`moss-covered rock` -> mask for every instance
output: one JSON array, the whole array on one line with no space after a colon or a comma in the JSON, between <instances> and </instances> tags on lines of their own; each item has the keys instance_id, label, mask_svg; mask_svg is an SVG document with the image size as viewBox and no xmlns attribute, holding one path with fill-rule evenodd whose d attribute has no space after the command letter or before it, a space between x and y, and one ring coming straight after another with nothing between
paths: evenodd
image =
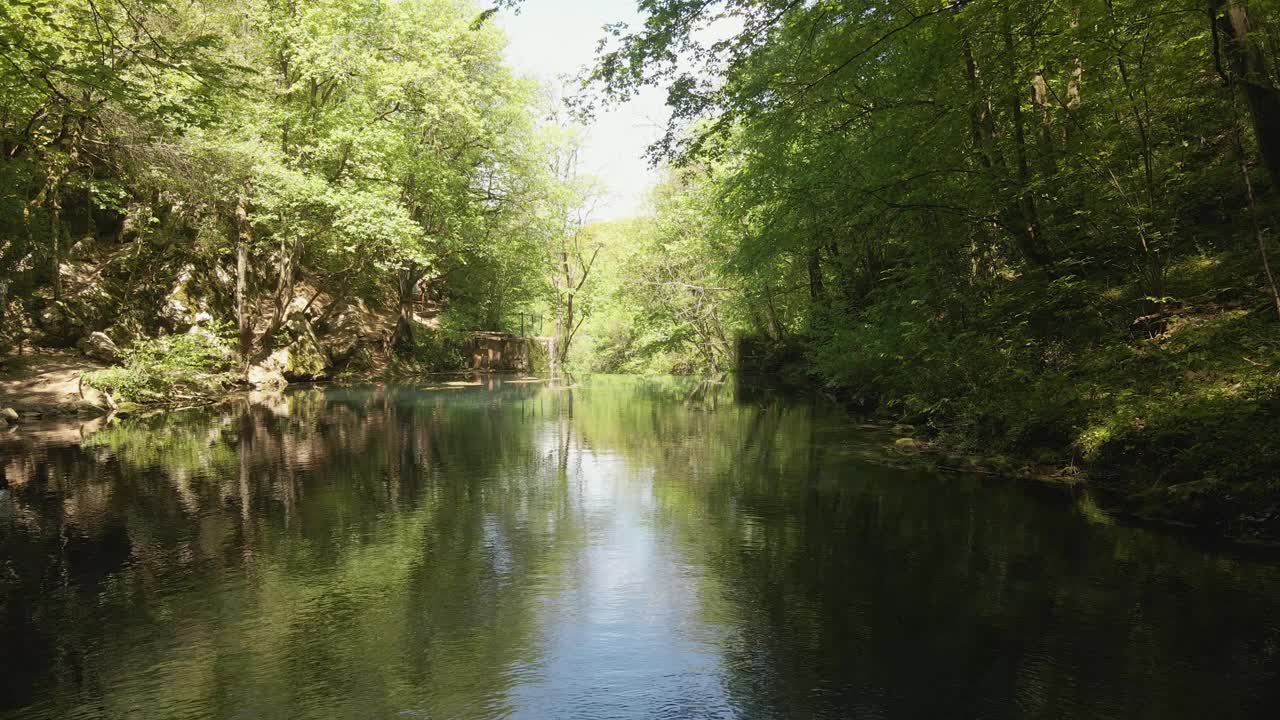
<instances>
[{"instance_id":1,"label":"moss-covered rock","mask_svg":"<svg viewBox=\"0 0 1280 720\"><path fill-rule=\"evenodd\" d=\"M142 406L137 403L129 401L119 402L112 414L117 417L124 418L135 415L142 410Z\"/></svg>"},{"instance_id":2,"label":"moss-covered rock","mask_svg":"<svg viewBox=\"0 0 1280 720\"><path fill-rule=\"evenodd\" d=\"M288 331L291 341L284 349L286 353L281 371L284 377L291 381L313 381L328 378L331 363L327 354L321 345L314 330L304 316L299 313L292 316L288 323Z\"/></svg>"},{"instance_id":3,"label":"moss-covered rock","mask_svg":"<svg viewBox=\"0 0 1280 720\"><path fill-rule=\"evenodd\" d=\"M910 437L902 437L895 440L893 444L894 449L900 452L907 453L916 453L922 451L923 447L922 442Z\"/></svg>"}]
</instances>

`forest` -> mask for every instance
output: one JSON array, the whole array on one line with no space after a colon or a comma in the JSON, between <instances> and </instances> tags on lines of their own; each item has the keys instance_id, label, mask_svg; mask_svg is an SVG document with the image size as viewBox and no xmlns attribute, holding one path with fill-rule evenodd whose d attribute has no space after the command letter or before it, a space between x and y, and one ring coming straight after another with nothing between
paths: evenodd
<instances>
[{"instance_id":1,"label":"forest","mask_svg":"<svg viewBox=\"0 0 1280 720\"><path fill-rule=\"evenodd\" d=\"M1133 512L1246 534L1274 532L1280 518L1280 315L1274 230L1280 209L1280 4L1258 0L1125 0L828 2L655 0L643 27L614 27L590 76L588 105L624 98L652 85L667 87L673 120L652 153L672 169L654 197L654 215L613 231L629 239L614 252L631 268L612 280L602 273L603 322L588 321L589 364L597 370L666 372L733 368L818 382L846 402L925 428L944 446L1010 453L1087 474L1095 486L1118 488Z\"/></svg>"},{"instance_id":2,"label":"forest","mask_svg":"<svg viewBox=\"0 0 1280 720\"><path fill-rule=\"evenodd\" d=\"M384 368L396 358L446 363L461 331L512 328L529 304L557 305L557 272L577 273L581 203L589 181L576 175L577 137L547 94L503 64L503 37L484 12L461 0L276 2L179 2L167 0L17 0L0 7L4 69L0 77L2 170L4 337L10 348L71 346L98 331L141 371L98 377L99 384L137 398L167 397L181 380L187 395L213 390L257 365L264 381L326 377L335 367Z\"/></svg>"},{"instance_id":3,"label":"forest","mask_svg":"<svg viewBox=\"0 0 1280 720\"><path fill-rule=\"evenodd\" d=\"M818 387L847 404L915 426L938 444L1034 459L1118 487L1142 513L1228 527L1235 536L1280 526L1280 250L1273 231L1280 216L1280 3L1258 0L640 0L643 22L604 27L598 58L567 93L549 92L507 65L494 15L521 4L478 5L466 0L4 0L0 12L0 344L9 355L79 345L124 363L86 376L110 397L146 402L212 395L241 385L339 377L401 377L465 367L468 338L478 330L540 337L534 353L550 373L751 374ZM653 86L665 90L672 117L650 158L664 173L642 217L593 223L594 180L580 170L577 151L593 114Z\"/></svg>"}]
</instances>

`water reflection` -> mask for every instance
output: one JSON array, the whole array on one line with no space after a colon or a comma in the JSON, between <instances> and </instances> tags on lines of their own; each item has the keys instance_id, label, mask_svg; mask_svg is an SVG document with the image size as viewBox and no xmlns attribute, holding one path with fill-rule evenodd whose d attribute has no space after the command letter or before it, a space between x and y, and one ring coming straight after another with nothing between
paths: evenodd
<instances>
[{"instance_id":1,"label":"water reflection","mask_svg":"<svg viewBox=\"0 0 1280 720\"><path fill-rule=\"evenodd\" d=\"M831 407L728 386L595 378L574 389L513 384L464 388L327 388L245 398L217 411L190 411L99 427L54 428L0 439L0 717L45 718L936 717L1267 717L1280 698L1280 571L1274 562L1203 550L1173 535L1089 522L1060 495L1009 483L894 469L877 462L880 444Z\"/></svg>"}]
</instances>

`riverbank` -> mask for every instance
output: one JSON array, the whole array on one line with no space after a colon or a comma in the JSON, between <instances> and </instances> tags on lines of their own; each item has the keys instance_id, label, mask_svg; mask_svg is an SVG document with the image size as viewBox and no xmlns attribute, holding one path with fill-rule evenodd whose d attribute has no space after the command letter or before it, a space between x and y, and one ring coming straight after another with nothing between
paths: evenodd
<instances>
[{"instance_id":1,"label":"riverbank","mask_svg":"<svg viewBox=\"0 0 1280 720\"><path fill-rule=\"evenodd\" d=\"M457 378L508 374L488 369L501 360L501 353L490 350L478 361L482 369L432 372L428 363L405 361L379 365L367 370L349 370L330 380L289 379L277 371L278 379L259 387L248 378L229 370L230 365L218 348L191 347L190 336L176 336L185 342L178 347L166 346L163 352L143 352L142 361L120 365L104 364L73 350L36 349L19 356L6 357L0 367L0 410L13 409L18 423L65 418L90 418L151 412L176 408L215 405L246 393L279 391L286 388L328 382L345 385L416 381L426 378L443 379L442 386L480 386L480 382L448 382Z\"/></svg>"},{"instance_id":2,"label":"riverbank","mask_svg":"<svg viewBox=\"0 0 1280 720\"><path fill-rule=\"evenodd\" d=\"M1141 421L1126 425L1114 414L1106 419L1095 409L1096 421L1119 430L1091 455L1080 447L1084 433L1076 433L1074 442L1048 443L1042 434L1036 444L1021 442L1012 436L989 433L986 444L935 417L912 417L893 402L867 403L867 394L840 389L827 393L858 416L874 419L902 464L926 465L946 471L996 475L1013 479L1085 487L1101 491L1107 512L1145 522L1176 526L1242 543L1280 545L1280 491L1266 470L1276 461L1272 438L1280 432L1266 404L1234 406L1237 412L1209 422L1194 403L1164 403L1160 419L1149 411L1140 414ZM109 415L113 402L84 380L85 374L100 373L108 367L69 351L48 351L9 359L0 374L0 408L14 408L23 422L52 417ZM1165 380L1179 386L1151 396L1156 406L1160 397L1207 396L1213 373L1187 373ZM228 384L184 405L217 403L247 390L244 384ZM795 363L776 370L774 377L789 376L791 386L813 388L814 381ZM1114 375L1102 397L1133 395L1130 389L1115 381L1125 375ZM128 406L134 413L174 406L164 400ZM346 375L342 383L375 383L388 378ZM1014 412L1027 412L1028 403L1009 402ZM1067 429L1059 429L1058 438L1072 437ZM1043 417L1030 420L1050 427ZM1249 380L1236 374L1237 386ZM974 399L958 398L957 405ZM1096 386L1099 378L1087 379Z\"/></svg>"},{"instance_id":3,"label":"riverbank","mask_svg":"<svg viewBox=\"0 0 1280 720\"><path fill-rule=\"evenodd\" d=\"M103 369L103 365L75 352L50 350L8 357L0 367L0 409L12 409L22 418L69 416L90 416L106 414L109 408L102 393L82 382L85 373Z\"/></svg>"},{"instance_id":4,"label":"riverbank","mask_svg":"<svg viewBox=\"0 0 1280 720\"><path fill-rule=\"evenodd\" d=\"M902 425L882 415L874 417L874 424L890 430L895 437L888 440L904 466L922 466L939 471L994 476L1017 482L1045 484L1071 489L1090 517L1105 524L1124 522L1157 527L1193 534L1209 542L1280 551L1280 532L1274 525L1278 506L1276 495L1247 484L1230 485L1211 480L1161 487L1144 486L1131 476L1112 474L1076 463L1060 464L1038 462L1025 456L978 452L948 441L945 437L930 434L928 427ZM865 412L852 407L849 412L865 417Z\"/></svg>"},{"instance_id":5,"label":"riverbank","mask_svg":"<svg viewBox=\"0 0 1280 720\"><path fill-rule=\"evenodd\" d=\"M1280 545L1280 487L1271 469L1275 460L1272 438L1279 432L1275 419L1262 413L1243 412L1236 417L1200 418L1193 407L1181 405L1169 409L1171 425L1160 427L1130 427L1107 442L1103 452L1083 453L1079 443L1027 446L1010 443L984 453L963 438L925 425L920 431L929 438L927 448L939 456L964 459L964 465L1021 478L1046 479L1081 485L1102 492L1104 510L1114 515L1167 526L1175 526L1236 543L1273 546Z\"/></svg>"},{"instance_id":6,"label":"riverbank","mask_svg":"<svg viewBox=\"0 0 1280 720\"><path fill-rule=\"evenodd\" d=\"M855 412L914 427L914 441L943 453L1003 458L993 470L1017 476L1020 465L1056 468L1055 473L1104 491L1113 512L1147 521L1190 528L1237 542L1280 543L1280 328L1266 307L1226 301L1219 297L1170 309L1133 332L1117 332L1073 345L1031 342L1007 353L987 353L985 336L936 334L910 336L889 355L872 346L836 360L799 342L764 359L766 371L810 386L817 385Z\"/></svg>"}]
</instances>

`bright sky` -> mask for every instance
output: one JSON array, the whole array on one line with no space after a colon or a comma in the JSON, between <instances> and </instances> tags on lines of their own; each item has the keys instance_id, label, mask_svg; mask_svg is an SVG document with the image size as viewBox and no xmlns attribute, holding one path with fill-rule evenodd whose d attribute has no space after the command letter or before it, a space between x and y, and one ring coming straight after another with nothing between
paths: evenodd
<instances>
[{"instance_id":1,"label":"bright sky","mask_svg":"<svg viewBox=\"0 0 1280 720\"><path fill-rule=\"evenodd\" d=\"M509 36L508 59L517 71L556 86L560 75L576 76L581 68L592 63L603 25L619 21L635 22L635 0L525 0L518 14L503 12L498 21ZM644 211L647 192L656 181L657 173L649 167L644 155L646 147L660 136L668 115L663 90L650 88L626 104L598 114L596 120L587 130L588 136L581 160L583 172L600 177L609 193L598 205L591 220L606 220L637 215Z\"/></svg>"}]
</instances>

